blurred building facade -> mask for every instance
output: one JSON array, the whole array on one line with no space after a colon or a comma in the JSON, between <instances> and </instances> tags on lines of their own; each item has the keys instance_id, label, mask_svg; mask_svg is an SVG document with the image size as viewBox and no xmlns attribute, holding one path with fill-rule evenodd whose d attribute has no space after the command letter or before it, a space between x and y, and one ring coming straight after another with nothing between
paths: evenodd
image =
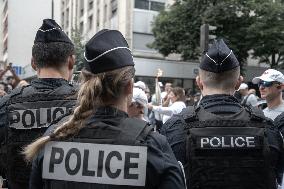
<instances>
[{"instance_id":1,"label":"blurred building facade","mask_svg":"<svg viewBox=\"0 0 284 189\"><path fill-rule=\"evenodd\" d=\"M41 25L44 18L51 18L52 14L52 0L0 0L0 60L6 64L11 62L14 66L29 67L31 59L32 53L32 47L35 35L37 30ZM54 15L55 19L59 18L56 13L59 12L54 5ZM34 75L34 72L30 73Z\"/></svg>"},{"instance_id":2,"label":"blurred building facade","mask_svg":"<svg viewBox=\"0 0 284 189\"><path fill-rule=\"evenodd\" d=\"M165 58L154 49L149 48L148 45L154 41L154 37L152 33L152 23L156 15L158 15L159 11L164 9L174 2L173 0L103 0L61 0L60 6L61 12L61 25L65 32L72 38L73 32L79 32L85 42L89 40L94 34L102 29L113 29L118 30L123 34L132 50L136 66L136 71L137 79L143 80L150 85L154 86L154 78L158 68L163 69L163 76L160 81L167 82L172 82L177 86L182 86L186 88L192 88L194 84L193 78L195 78L198 68L198 62L181 62L179 55L172 55Z\"/></svg>"},{"instance_id":3,"label":"blurred building facade","mask_svg":"<svg viewBox=\"0 0 284 189\"><path fill-rule=\"evenodd\" d=\"M195 78L198 73L198 60L190 62L181 61L180 56L173 54L165 58L154 49L150 49L148 45L154 41L154 37L152 33L152 23L154 19L158 14L160 10L167 9L176 0L0 0L0 69L7 63L11 62L15 65L24 67L23 79L36 75L30 65L32 48L34 37L44 18L53 18L58 22L71 39L75 32L80 35L84 43L90 39L94 34L102 29L115 29L120 31L126 39L133 53L135 63L137 79L145 81L149 85L154 86L155 76L158 68L163 69L163 76L160 80L164 83L171 82L176 86L181 86L185 88L195 88ZM247 74L246 81L249 81L256 72L260 73L266 68L254 67L246 67Z\"/></svg>"}]
</instances>

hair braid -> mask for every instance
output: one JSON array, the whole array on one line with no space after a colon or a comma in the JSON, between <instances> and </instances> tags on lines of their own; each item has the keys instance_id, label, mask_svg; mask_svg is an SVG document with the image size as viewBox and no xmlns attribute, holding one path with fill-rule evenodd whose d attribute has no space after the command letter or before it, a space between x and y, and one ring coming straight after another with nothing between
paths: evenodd
<instances>
[{"instance_id":1,"label":"hair braid","mask_svg":"<svg viewBox=\"0 0 284 189\"><path fill-rule=\"evenodd\" d=\"M104 105L108 105L111 100L117 101L123 93L123 90L129 81L133 78L135 71L134 66L130 66L115 70L95 75L89 72L83 71L81 77L82 75L82 84L78 93L77 106L67 122L56 128L54 132L49 136L41 137L31 144L25 147L23 153L25 156L27 161L31 161L36 154L47 142L51 140L51 136L56 139L61 139L77 133L83 128L88 117L90 117L95 111L98 106Z\"/></svg>"}]
</instances>

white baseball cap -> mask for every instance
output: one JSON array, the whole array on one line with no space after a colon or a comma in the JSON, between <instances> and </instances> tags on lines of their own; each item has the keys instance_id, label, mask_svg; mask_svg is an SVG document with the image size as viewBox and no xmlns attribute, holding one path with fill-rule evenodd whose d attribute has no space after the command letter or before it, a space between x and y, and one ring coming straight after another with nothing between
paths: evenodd
<instances>
[{"instance_id":1,"label":"white baseball cap","mask_svg":"<svg viewBox=\"0 0 284 189\"><path fill-rule=\"evenodd\" d=\"M133 88L133 93L132 102L136 102L140 104L145 107L147 106L148 102L148 101L147 97L145 93L142 89L138 88Z\"/></svg>"},{"instance_id":2,"label":"white baseball cap","mask_svg":"<svg viewBox=\"0 0 284 189\"><path fill-rule=\"evenodd\" d=\"M245 83L241 83L241 84L238 90L248 89L248 85Z\"/></svg>"},{"instance_id":3,"label":"white baseball cap","mask_svg":"<svg viewBox=\"0 0 284 189\"><path fill-rule=\"evenodd\" d=\"M140 81L136 81L138 82L134 83L134 87L136 87L142 89L144 92L146 90L146 86L144 82Z\"/></svg>"},{"instance_id":4,"label":"white baseball cap","mask_svg":"<svg viewBox=\"0 0 284 189\"><path fill-rule=\"evenodd\" d=\"M269 82L276 81L282 83L284 83L284 75L280 72L276 70L273 69L269 69L265 71L261 76L253 78L252 82L255 84L258 84L261 80Z\"/></svg>"}]
</instances>

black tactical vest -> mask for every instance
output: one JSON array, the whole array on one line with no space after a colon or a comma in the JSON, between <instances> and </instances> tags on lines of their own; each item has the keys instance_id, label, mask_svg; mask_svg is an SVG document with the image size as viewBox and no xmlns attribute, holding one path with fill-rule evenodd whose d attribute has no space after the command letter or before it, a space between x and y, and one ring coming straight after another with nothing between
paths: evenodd
<instances>
[{"instance_id":1,"label":"black tactical vest","mask_svg":"<svg viewBox=\"0 0 284 189\"><path fill-rule=\"evenodd\" d=\"M31 85L24 87L13 93L8 103L8 114L9 126L6 133L7 155L7 171L8 177L12 182L25 183L29 183L30 165L25 162L21 153L23 147L38 138L41 137L48 127L51 122L67 112L71 111L75 104L76 100L76 95L75 97L76 90L70 85L63 84L62 86L53 89L47 88L36 88Z\"/></svg>"},{"instance_id":2,"label":"black tactical vest","mask_svg":"<svg viewBox=\"0 0 284 189\"><path fill-rule=\"evenodd\" d=\"M263 117L256 111L252 111L244 108L238 113L228 116L221 116L211 113L199 106L196 110L192 107L189 107L186 114L183 114L186 125L187 134L186 149L187 164L186 169L187 184L190 189L243 189L269 189L276 188L275 173L271 165L270 158L270 151L267 136L267 125Z\"/></svg>"},{"instance_id":3,"label":"black tactical vest","mask_svg":"<svg viewBox=\"0 0 284 189\"><path fill-rule=\"evenodd\" d=\"M148 135L153 131L153 127L148 125L147 123L139 119L133 118L126 118L117 126L109 126L104 123L100 122L94 123L90 126L86 126L86 128L84 128L74 137L64 140L64 142L72 142L75 149L77 144L84 145L84 143L101 144L112 144L112 146L120 145L131 146L145 146L145 140ZM82 189L80 188L91 189L103 189L107 188L114 189L145 188L146 187L129 186L119 183L119 185L105 184L91 183L76 181L78 182L73 182L67 179L66 180L50 179L45 179L43 175L43 180L44 184L48 189L67 188ZM84 150L84 154L80 153L81 160L80 167L80 171L87 176L93 175L95 178L99 173L102 178L107 175L103 172L108 168L104 167L108 160L102 160L107 157L107 153L100 153L104 155L104 158L100 159L100 154L98 158L93 158L92 153L88 151ZM103 162L101 169L88 168L88 165L92 164L92 162ZM125 174L127 167L124 168L124 171L114 171L118 168L109 168L108 172L112 172L113 176L118 176L114 174ZM61 154L67 155L70 151L63 149ZM68 162L64 156L65 162L66 164L62 163L64 168L68 167ZM122 160L125 158L119 159L119 156L113 156L114 161ZM59 159L49 162L57 162L57 165L59 165L60 157L55 156ZM131 164L127 165L133 168L137 168L136 165L129 163ZM43 165L43 167L46 166L50 168L51 164L47 165ZM49 129L48 133L52 133L53 131ZM52 127L56 128L58 124ZM69 169L69 174L72 174ZM60 126L61 120L59 124Z\"/></svg>"}]
</instances>

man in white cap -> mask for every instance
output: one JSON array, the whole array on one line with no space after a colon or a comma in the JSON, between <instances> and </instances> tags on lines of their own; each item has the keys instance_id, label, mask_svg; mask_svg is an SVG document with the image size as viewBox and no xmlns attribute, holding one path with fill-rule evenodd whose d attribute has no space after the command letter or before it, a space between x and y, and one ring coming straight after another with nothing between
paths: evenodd
<instances>
[{"instance_id":1,"label":"man in white cap","mask_svg":"<svg viewBox=\"0 0 284 189\"><path fill-rule=\"evenodd\" d=\"M268 107L263 110L265 116L272 119L273 120L284 111L284 103L282 98L282 94L284 79L284 77L282 73L276 70L272 69L267 69L261 76L253 78L252 82L255 84L258 84L261 96L261 98L265 99L267 102L267 106Z\"/></svg>"},{"instance_id":2,"label":"man in white cap","mask_svg":"<svg viewBox=\"0 0 284 189\"><path fill-rule=\"evenodd\" d=\"M138 82L134 83L134 87L137 88L142 89L144 92L146 90L146 86L144 82L142 81L136 81Z\"/></svg>"},{"instance_id":3,"label":"man in white cap","mask_svg":"<svg viewBox=\"0 0 284 189\"><path fill-rule=\"evenodd\" d=\"M133 117L144 120L145 121L149 121L144 117L145 108L147 108L148 101L147 97L145 93L142 89L133 87L133 93L132 102L128 108L128 111L129 117Z\"/></svg>"},{"instance_id":4,"label":"man in white cap","mask_svg":"<svg viewBox=\"0 0 284 189\"><path fill-rule=\"evenodd\" d=\"M254 94L250 93L249 92L248 85L246 83L242 83L239 88L240 89L238 89L241 95L242 95L242 99L241 104L244 106L257 106L257 98Z\"/></svg>"}]
</instances>

